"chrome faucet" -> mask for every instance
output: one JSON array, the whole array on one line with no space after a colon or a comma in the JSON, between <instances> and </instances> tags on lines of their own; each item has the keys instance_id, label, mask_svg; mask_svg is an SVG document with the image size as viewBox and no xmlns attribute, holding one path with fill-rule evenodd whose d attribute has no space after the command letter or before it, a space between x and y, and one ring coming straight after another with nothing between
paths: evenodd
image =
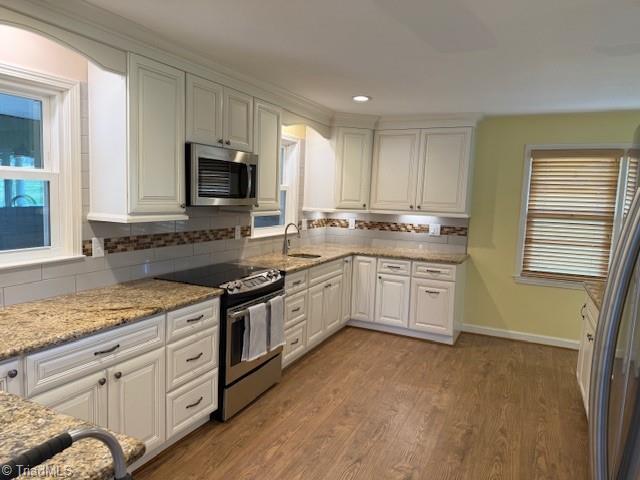
<instances>
[{"instance_id":1,"label":"chrome faucet","mask_svg":"<svg viewBox=\"0 0 640 480\"><path fill-rule=\"evenodd\" d=\"M288 234L288 230L290 226L294 226L296 228L297 232L298 238L300 238L300 231L298 227L295 223L289 223L285 228L284 239L282 253L284 256L288 255L288 251L290 246L289 243Z\"/></svg>"}]
</instances>

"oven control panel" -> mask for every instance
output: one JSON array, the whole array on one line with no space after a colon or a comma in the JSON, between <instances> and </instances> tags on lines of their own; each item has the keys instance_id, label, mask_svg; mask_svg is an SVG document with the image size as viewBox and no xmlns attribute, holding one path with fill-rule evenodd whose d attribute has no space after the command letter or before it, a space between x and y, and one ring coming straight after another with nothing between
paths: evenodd
<instances>
[{"instance_id":1,"label":"oven control panel","mask_svg":"<svg viewBox=\"0 0 640 480\"><path fill-rule=\"evenodd\" d=\"M235 294L244 293L257 290L277 281L282 278L280 271L274 269L252 275L239 280L229 281L219 286L226 290L228 294Z\"/></svg>"}]
</instances>

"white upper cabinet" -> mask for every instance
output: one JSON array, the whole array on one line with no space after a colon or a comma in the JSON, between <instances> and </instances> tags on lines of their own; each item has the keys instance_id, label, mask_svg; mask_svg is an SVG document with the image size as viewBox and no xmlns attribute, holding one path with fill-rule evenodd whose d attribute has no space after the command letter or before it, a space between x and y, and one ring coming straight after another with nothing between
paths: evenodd
<instances>
[{"instance_id":1,"label":"white upper cabinet","mask_svg":"<svg viewBox=\"0 0 640 480\"><path fill-rule=\"evenodd\" d=\"M440 213L467 213L468 185L471 142L471 128L443 128L426 130L422 131L419 168L419 180L417 196L417 208L422 211Z\"/></svg>"},{"instance_id":2,"label":"white upper cabinet","mask_svg":"<svg viewBox=\"0 0 640 480\"><path fill-rule=\"evenodd\" d=\"M257 209L264 210L279 210L280 183L279 185L281 129L281 109L277 107L256 99L255 106L255 113L254 144L255 152L258 156L258 162Z\"/></svg>"},{"instance_id":3,"label":"white upper cabinet","mask_svg":"<svg viewBox=\"0 0 640 480\"><path fill-rule=\"evenodd\" d=\"M128 54L128 76L105 71L89 62L88 74L91 178L89 220L122 222L126 223L186 219L185 209L184 145L185 141L185 72L135 54Z\"/></svg>"},{"instance_id":4,"label":"white upper cabinet","mask_svg":"<svg viewBox=\"0 0 640 480\"><path fill-rule=\"evenodd\" d=\"M220 145L224 144L223 135L223 86L191 74L187 74L186 79L186 139L190 142L212 145Z\"/></svg>"},{"instance_id":5,"label":"white upper cabinet","mask_svg":"<svg viewBox=\"0 0 640 480\"><path fill-rule=\"evenodd\" d=\"M367 129L337 127L336 156L336 208L355 210L363 210L368 207L371 173L371 160L373 135L372 131Z\"/></svg>"},{"instance_id":6,"label":"white upper cabinet","mask_svg":"<svg viewBox=\"0 0 640 480\"><path fill-rule=\"evenodd\" d=\"M377 131L375 135L373 161L371 204L371 209L376 210L403 211L415 209L416 180L418 169L420 130L399 130Z\"/></svg>"},{"instance_id":7,"label":"white upper cabinet","mask_svg":"<svg viewBox=\"0 0 640 480\"><path fill-rule=\"evenodd\" d=\"M224 87L223 92L223 134L224 144L230 148L251 152L253 151L253 97L238 91Z\"/></svg>"}]
</instances>

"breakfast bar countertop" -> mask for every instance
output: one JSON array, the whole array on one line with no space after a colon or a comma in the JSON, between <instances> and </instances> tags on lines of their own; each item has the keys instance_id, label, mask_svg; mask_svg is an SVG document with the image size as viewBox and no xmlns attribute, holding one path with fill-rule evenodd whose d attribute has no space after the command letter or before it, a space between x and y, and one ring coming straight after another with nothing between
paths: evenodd
<instances>
[{"instance_id":1,"label":"breakfast bar countertop","mask_svg":"<svg viewBox=\"0 0 640 480\"><path fill-rule=\"evenodd\" d=\"M4 464L17 455L57 435L78 428L95 426L69 416L57 413L50 409L15 395L0 391L0 463ZM112 457L108 449L102 442L92 439L83 439L31 471L29 478L66 478L74 480L104 480L112 478L114 474ZM144 443L126 435L115 434L124 452L126 463L130 465L143 456L145 449Z\"/></svg>"},{"instance_id":2,"label":"breakfast bar countertop","mask_svg":"<svg viewBox=\"0 0 640 480\"><path fill-rule=\"evenodd\" d=\"M292 273L341 258L353 255L372 256L378 257L448 264L461 264L469 258L467 253L454 253L438 252L431 249L387 247L355 245L347 245L324 243L326 244L309 245L299 248L293 249L288 253L293 254L303 253L319 255L319 258L303 258L286 256L281 253L273 253L247 258L241 261L245 264L277 269L288 273Z\"/></svg>"},{"instance_id":3,"label":"breakfast bar countertop","mask_svg":"<svg viewBox=\"0 0 640 480\"><path fill-rule=\"evenodd\" d=\"M50 347L143 319L147 317L219 296L224 292L220 289L203 287L152 279L148 279L114 285L27 303L13 305L0 310L0 331L11 333L0 336L0 360Z\"/></svg>"}]
</instances>

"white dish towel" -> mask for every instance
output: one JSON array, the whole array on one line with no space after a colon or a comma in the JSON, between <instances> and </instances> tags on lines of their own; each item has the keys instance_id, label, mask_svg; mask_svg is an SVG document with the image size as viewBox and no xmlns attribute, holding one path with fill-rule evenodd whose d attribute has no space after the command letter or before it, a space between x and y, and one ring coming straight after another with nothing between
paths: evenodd
<instances>
[{"instance_id":1,"label":"white dish towel","mask_svg":"<svg viewBox=\"0 0 640 480\"><path fill-rule=\"evenodd\" d=\"M241 361L252 361L267 353L267 311L266 304L263 303L248 307L249 314L245 317L245 328L243 340L243 349Z\"/></svg>"},{"instance_id":2,"label":"white dish towel","mask_svg":"<svg viewBox=\"0 0 640 480\"><path fill-rule=\"evenodd\" d=\"M277 296L269 300L270 308L270 341L269 345L270 351L285 344L284 331L284 296Z\"/></svg>"}]
</instances>

